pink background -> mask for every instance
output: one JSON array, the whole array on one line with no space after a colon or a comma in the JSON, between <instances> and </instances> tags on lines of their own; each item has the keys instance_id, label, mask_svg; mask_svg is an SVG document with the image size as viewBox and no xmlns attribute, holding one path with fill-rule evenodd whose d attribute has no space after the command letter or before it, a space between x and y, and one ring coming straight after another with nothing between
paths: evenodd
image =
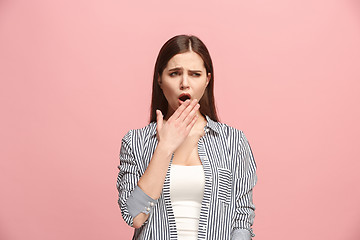
<instances>
[{"instance_id":1,"label":"pink background","mask_svg":"<svg viewBox=\"0 0 360 240\"><path fill-rule=\"evenodd\" d=\"M255 239L294 240L313 239L352 240L360 239L359 143L360 127L360 3L354 0L194 1L113 1L87 0L37 1L1 0L0 5L0 98L1 102L0 221L0 240L65 239L130 239L133 230L122 220L117 201L116 179L118 171L120 143L122 137L130 129L143 127L148 124L153 67L158 52L163 43L175 34L196 34L207 44L213 59L215 70L215 95L220 121L244 131L251 144L258 167L258 183L254 190L254 201L257 207L254 227Z\"/></svg>"}]
</instances>

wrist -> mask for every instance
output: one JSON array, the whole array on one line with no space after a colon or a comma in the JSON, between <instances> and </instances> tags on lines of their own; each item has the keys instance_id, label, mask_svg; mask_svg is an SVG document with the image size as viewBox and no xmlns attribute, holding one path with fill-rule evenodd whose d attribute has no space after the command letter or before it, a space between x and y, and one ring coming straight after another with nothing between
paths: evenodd
<instances>
[{"instance_id":1,"label":"wrist","mask_svg":"<svg viewBox=\"0 0 360 240\"><path fill-rule=\"evenodd\" d=\"M174 151L175 150L172 150L169 146L164 143L160 141L160 143L159 141L156 149L156 150L162 154L162 155L171 156L172 156L172 155Z\"/></svg>"}]
</instances>

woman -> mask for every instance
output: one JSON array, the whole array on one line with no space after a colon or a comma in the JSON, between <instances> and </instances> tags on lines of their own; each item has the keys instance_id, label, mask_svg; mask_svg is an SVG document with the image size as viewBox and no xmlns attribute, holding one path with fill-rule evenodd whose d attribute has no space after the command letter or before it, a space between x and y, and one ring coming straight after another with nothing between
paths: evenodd
<instances>
[{"instance_id":1,"label":"woman","mask_svg":"<svg viewBox=\"0 0 360 240\"><path fill-rule=\"evenodd\" d=\"M218 121L213 94L214 76L212 63L208 50L202 41L195 36L179 35L168 40L161 49L157 58L154 71L150 123L145 127L128 131L122 139L117 187L119 192L119 204L123 218L128 225L135 228L133 239L154 239L158 240L179 239L235 239L248 240L254 236L251 227L253 223L255 207L252 200L252 191L257 181L256 166L250 146L243 132Z\"/></svg>"}]
</instances>

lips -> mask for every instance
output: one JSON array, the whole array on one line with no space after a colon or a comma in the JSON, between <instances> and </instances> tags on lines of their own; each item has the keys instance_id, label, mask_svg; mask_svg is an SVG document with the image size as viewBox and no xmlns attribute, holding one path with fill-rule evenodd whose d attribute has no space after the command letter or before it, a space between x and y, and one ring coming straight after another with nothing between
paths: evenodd
<instances>
[{"instance_id":1,"label":"lips","mask_svg":"<svg viewBox=\"0 0 360 240\"><path fill-rule=\"evenodd\" d=\"M188 93L183 93L179 96L178 100L180 104L180 105L184 103L182 102L184 102L188 99L191 99L191 95Z\"/></svg>"},{"instance_id":2,"label":"lips","mask_svg":"<svg viewBox=\"0 0 360 240\"><path fill-rule=\"evenodd\" d=\"M188 93L183 93L177 98L182 101L186 101L187 99L191 99L191 95Z\"/></svg>"}]
</instances>

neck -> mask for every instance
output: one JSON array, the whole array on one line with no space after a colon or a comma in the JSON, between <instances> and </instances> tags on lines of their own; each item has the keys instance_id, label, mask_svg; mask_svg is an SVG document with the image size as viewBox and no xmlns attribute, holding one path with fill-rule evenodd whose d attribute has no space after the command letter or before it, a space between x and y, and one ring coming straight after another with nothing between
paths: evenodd
<instances>
[{"instance_id":1,"label":"neck","mask_svg":"<svg viewBox=\"0 0 360 240\"><path fill-rule=\"evenodd\" d=\"M193 129L198 129L202 131L203 131L204 127L206 126L207 122L206 118L199 112L201 111L197 111L196 114L198 118L197 119L193 127Z\"/></svg>"}]
</instances>

